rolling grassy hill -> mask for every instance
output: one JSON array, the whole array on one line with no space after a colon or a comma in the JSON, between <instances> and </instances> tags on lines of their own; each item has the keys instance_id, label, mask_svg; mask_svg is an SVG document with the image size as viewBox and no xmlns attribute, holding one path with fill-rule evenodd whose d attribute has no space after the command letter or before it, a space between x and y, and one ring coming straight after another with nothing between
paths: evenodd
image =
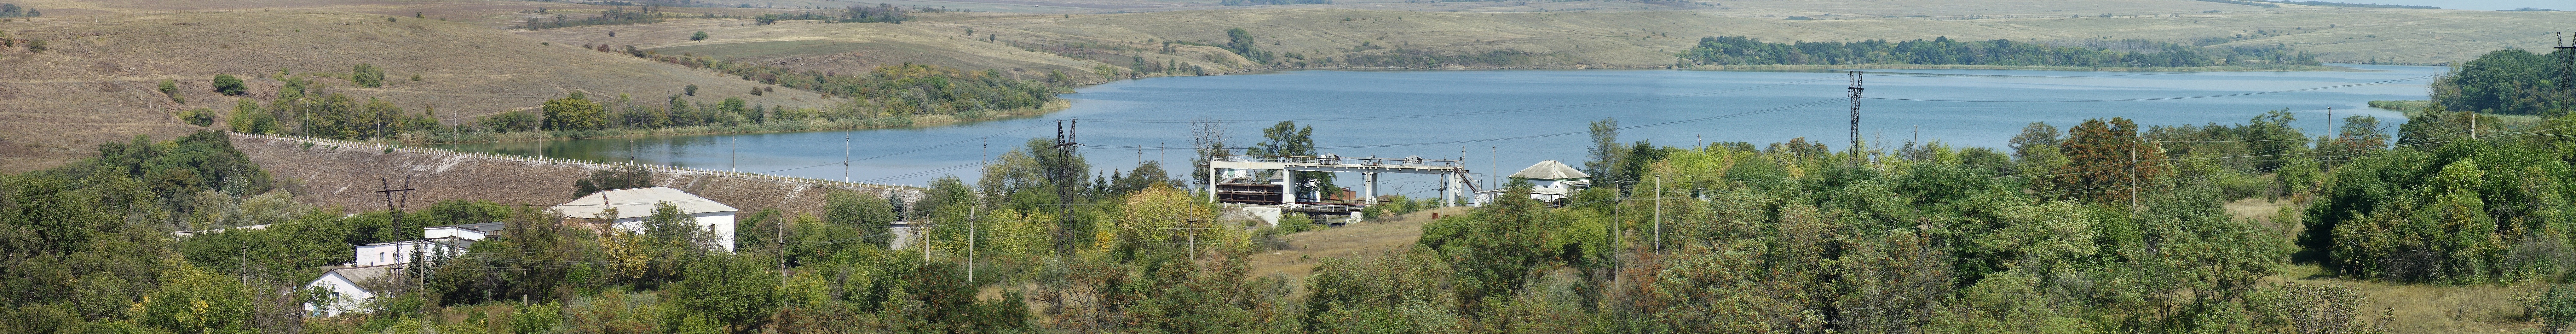
<instances>
[{"instance_id":1,"label":"rolling grassy hill","mask_svg":"<svg viewBox=\"0 0 2576 334\"><path fill-rule=\"evenodd\" d=\"M122 141L139 134L168 139L197 128L177 121L174 110L205 107L228 111L233 102L212 92L211 76L226 73L248 80L252 98L271 99L283 82L275 79L281 69L300 75L320 75L330 90L360 98L381 98L412 111L434 105L437 117L452 125L476 115L533 107L576 90L599 98L627 94L643 100L658 100L692 83L701 87L698 99L740 96L760 105L825 106L832 101L811 92L783 89L759 97L747 94L759 84L704 71L527 38L472 24L400 17L389 23L385 16L328 12L234 11L53 17L32 21L0 22L0 29L15 38L48 40L48 50L34 53L19 47L0 53L0 123L31 126L0 127L1 170L27 170L51 166L84 155L100 141ZM388 86L365 89L342 80L356 64L371 64L386 71ZM187 105L173 104L153 87L162 80L177 80Z\"/></svg>"},{"instance_id":2,"label":"rolling grassy hill","mask_svg":"<svg viewBox=\"0 0 2576 334\"><path fill-rule=\"evenodd\" d=\"M758 26L747 20L678 20L660 24L586 27L525 33L533 37L563 43L633 44L663 52L727 56L828 70L852 68L852 64L921 63L1005 70L1127 68L1137 56L1155 64L1194 64L1222 74L1250 64L1220 49L1183 45L1166 54L1162 42L1179 41L1209 45L1226 44L1228 27L1252 31L1260 49L1301 60L1404 56L1470 57L1507 53L1512 57L1454 68L1655 68L1675 63L1674 53L1690 48L1701 36L1753 36L1769 41L1852 41L1870 39L2000 39L2073 45L2090 40L2140 39L2210 46L2285 46L2316 53L2323 62L2437 64L2461 60L2501 47L2549 47L2552 42L2538 31L2576 23L2576 12L2522 12L2314 7L2291 5L2274 8L2182 0L2136 1L2054 1L1988 0L1937 8L1880 1L1853 3L1806 1L1762 2L1692 10L1547 12L1456 12L1262 7L1239 9L1106 14L932 14L905 24L824 24L790 21ZM695 43L670 37L705 30L717 38ZM1932 17L1917 13L1954 13L1955 17ZM627 33L611 39L608 30ZM1795 14L1812 20L1787 20Z\"/></svg>"}]
</instances>

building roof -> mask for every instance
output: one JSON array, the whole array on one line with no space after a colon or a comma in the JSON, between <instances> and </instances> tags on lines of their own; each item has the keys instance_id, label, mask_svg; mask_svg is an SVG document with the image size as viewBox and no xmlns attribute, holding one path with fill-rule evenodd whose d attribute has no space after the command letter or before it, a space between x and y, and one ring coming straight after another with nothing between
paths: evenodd
<instances>
[{"instance_id":1,"label":"building roof","mask_svg":"<svg viewBox=\"0 0 2576 334\"><path fill-rule=\"evenodd\" d=\"M434 243L449 247L466 248L470 246L476 241L459 237L444 237L413 240L396 241L358 245L353 245L357 247L374 246L420 243Z\"/></svg>"},{"instance_id":2,"label":"building roof","mask_svg":"<svg viewBox=\"0 0 2576 334\"><path fill-rule=\"evenodd\" d=\"M656 187L607 190L585 196L552 208L567 217L578 218L596 218L606 209L615 208L621 218L650 216L658 203L669 202L677 206L683 214L690 214L739 211L735 208L673 188L656 186Z\"/></svg>"},{"instance_id":3,"label":"building roof","mask_svg":"<svg viewBox=\"0 0 2576 334\"><path fill-rule=\"evenodd\" d=\"M506 222L487 222L489 223L465 224L430 227L425 229L448 228L455 228L478 231L488 233L501 231L506 228Z\"/></svg>"},{"instance_id":4,"label":"building roof","mask_svg":"<svg viewBox=\"0 0 2576 334\"><path fill-rule=\"evenodd\" d=\"M1554 160L1544 160L1509 176L1513 178L1544 180L1560 180L1587 179L1591 176L1565 164Z\"/></svg>"},{"instance_id":5,"label":"building roof","mask_svg":"<svg viewBox=\"0 0 2576 334\"><path fill-rule=\"evenodd\" d=\"M394 271L398 269L399 264L387 264L383 265L341 268L328 270L326 273L336 273L347 279L353 283L362 283L378 279L389 276Z\"/></svg>"}]
</instances>

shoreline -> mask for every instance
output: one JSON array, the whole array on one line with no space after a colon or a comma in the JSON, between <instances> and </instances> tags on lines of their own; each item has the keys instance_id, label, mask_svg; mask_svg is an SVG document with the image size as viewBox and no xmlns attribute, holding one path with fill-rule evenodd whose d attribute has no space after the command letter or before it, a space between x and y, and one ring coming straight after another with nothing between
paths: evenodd
<instances>
[{"instance_id":1,"label":"shoreline","mask_svg":"<svg viewBox=\"0 0 2576 334\"><path fill-rule=\"evenodd\" d=\"M412 146L509 143L564 140L674 136L786 133L838 130L850 125L860 130L901 129L1034 117L1068 109L1071 100L1058 98L1037 109L1024 109L985 113L963 113L955 115L936 115L837 120L825 120L813 119L788 122L721 126L698 126L645 129L626 129L597 131L592 135L568 134L558 131L537 131L479 135L475 138L440 141L436 137L387 141L393 144Z\"/></svg>"},{"instance_id":2,"label":"shoreline","mask_svg":"<svg viewBox=\"0 0 2576 334\"><path fill-rule=\"evenodd\" d=\"M482 136L465 140L445 141L410 139L392 141L402 145L435 145L482 144L589 139L680 136L790 133L836 130L855 123L857 130L921 128L1042 116L1070 108L1071 99L1058 98L1041 108L991 113L980 116L958 115L938 115L829 121L815 120L754 125L700 126L673 128L613 130L601 135L568 135L552 131L526 132ZM1194 76L1240 75L1315 70L1338 71L1457 71L1548 70L1662 70L1762 72L1824 72L1855 69L1935 69L2024 70L2109 72L2306 72L2329 71L2369 72L2374 71L2334 65L2303 65L2280 67L2211 66L2207 67L2102 67L2005 66L1995 65L1707 65L1676 69L1672 66L1636 67L1604 66L1530 67L1320 67L1246 68L1228 72ZM1120 79L1125 80L1191 76L1146 76ZM1083 87L1113 83L1119 80L1080 84Z\"/></svg>"}]
</instances>

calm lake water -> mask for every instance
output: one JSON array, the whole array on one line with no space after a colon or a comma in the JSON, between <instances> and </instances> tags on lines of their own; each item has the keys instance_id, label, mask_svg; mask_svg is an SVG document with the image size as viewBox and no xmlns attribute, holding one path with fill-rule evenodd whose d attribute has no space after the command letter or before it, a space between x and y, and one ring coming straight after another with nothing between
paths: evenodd
<instances>
[{"instance_id":1,"label":"calm lake water","mask_svg":"<svg viewBox=\"0 0 2576 334\"><path fill-rule=\"evenodd\" d=\"M977 161L1024 145L1030 138L1053 138L1057 119L1079 119L1079 140L1089 161L1097 168L1129 169L1141 159L1187 162L1191 120L1223 120L1230 147L1258 141L1261 129L1283 119L1314 127L1314 138L1324 152L1350 156L1466 158L1477 174L1516 171L1540 160L1583 161L1587 122L1614 116L1622 126L1658 125L1622 130L1623 141L1648 140L1660 145L1693 146L1705 142L1738 141L1766 144L1804 137L1842 150L1848 143L1849 112L1842 73L1618 70L1579 71L1298 71L1269 74L1157 78L1114 82L1080 89L1069 109L1044 117L914 129L578 140L545 143L546 156L677 165L882 183L919 184L950 173L973 181ZM2396 112L2365 108L2368 100L2426 100L2427 82L2443 67L2344 65L2361 71L2156 73L2011 70L1887 70L1866 76L1867 98L1863 103L1862 135L1873 147L1894 147L1918 135L1923 141L1998 148L2028 122L2047 122L2063 128L2090 118L2129 117L2147 125L2240 123L2267 110L2288 109L2299 113L2299 124L2315 134L2326 125L2325 111L2333 107L2336 117L2373 114L2392 126L2403 121ZM1418 194L1433 189L1431 177L1402 178L1389 175L1384 186ZM536 143L458 146L463 149L522 154L536 153ZM1962 102L1889 99L2052 101L2133 100L2084 102Z\"/></svg>"}]
</instances>

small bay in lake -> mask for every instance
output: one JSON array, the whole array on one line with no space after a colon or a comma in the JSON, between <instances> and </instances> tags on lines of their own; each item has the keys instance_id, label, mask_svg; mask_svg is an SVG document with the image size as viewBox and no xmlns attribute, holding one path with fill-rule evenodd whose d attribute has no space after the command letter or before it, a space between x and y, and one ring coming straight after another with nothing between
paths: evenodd
<instances>
[{"instance_id":1,"label":"small bay in lake","mask_svg":"<svg viewBox=\"0 0 2576 334\"><path fill-rule=\"evenodd\" d=\"M1025 146L1031 138L1054 138L1056 120L1077 119L1082 152L1100 173L1131 168L1141 159L1188 163L1192 120L1223 120L1227 147L1241 147L1262 140L1260 129L1286 119L1310 127L1321 152L1349 156L1465 158L1482 183L1545 159L1580 165L1586 154L1588 122L1615 117L1623 127L1620 139L1683 147L1736 140L1761 145L1802 137L1841 150L1849 143L1850 114L1844 73L1614 70L1562 71L1509 70L1505 71L1295 71L1269 74L1155 78L1121 81L1081 88L1069 109L1042 117L910 129L566 140L541 143L545 156L606 161L626 161L894 184L921 184L951 173L973 182L979 160ZM1873 70L1865 79L1861 132L1869 147L1894 148L1913 138L1952 145L1999 148L2029 122L2045 122L2065 128L2090 118L2127 117L2142 125L2235 124L2270 110L2291 109L2310 136L2321 134L2329 107L2337 116L2372 115L2391 128L2404 121L2398 112L2365 108L2368 100L2426 100L2427 84L2445 67L2342 65L2355 71L2273 72L2102 72L2022 70ZM1416 194L1432 190L1432 176L1390 177L1384 190ZM458 144L456 149L534 155L540 143ZM1924 100L2028 101L2086 101L2082 102L1968 102ZM1173 166L1173 172L1186 178L1188 166Z\"/></svg>"}]
</instances>

